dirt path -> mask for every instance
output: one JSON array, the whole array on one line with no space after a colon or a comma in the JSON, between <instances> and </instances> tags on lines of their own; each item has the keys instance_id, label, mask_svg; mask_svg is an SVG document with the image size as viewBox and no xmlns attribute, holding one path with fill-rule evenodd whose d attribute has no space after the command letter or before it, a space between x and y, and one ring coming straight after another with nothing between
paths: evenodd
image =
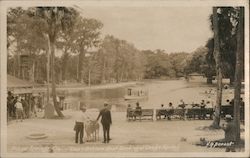
<instances>
[{"instance_id":1,"label":"dirt path","mask_svg":"<svg viewBox=\"0 0 250 158\"><path fill-rule=\"evenodd\" d=\"M117 148L116 152L125 150L130 152L136 150L136 151L173 152L182 152L187 151L204 152L224 151L224 148L209 148L196 146L194 145L201 137L205 137L208 140L216 140L224 137L224 132L221 130L210 131L206 130L197 130L197 128L210 125L212 120L203 120L185 121L175 120L169 121L165 120L159 121L150 121L146 120L141 122L137 121L132 121L130 122L126 121L124 112L112 112L113 119L113 123L111 127L111 135L112 141L108 144L102 144L102 129L99 133L100 139L96 142L86 142L84 145L74 144L74 133L73 128L75 111L68 110L64 112L66 116L71 116L70 118L62 120L34 119L25 120L24 122L13 122L8 125L8 151L13 152L48 152L49 148L53 148L54 152L89 152L93 151L98 152L109 152ZM32 133L44 133L48 136L46 139L36 140L32 140L25 137ZM183 137L187 141L182 141Z\"/></svg>"}]
</instances>

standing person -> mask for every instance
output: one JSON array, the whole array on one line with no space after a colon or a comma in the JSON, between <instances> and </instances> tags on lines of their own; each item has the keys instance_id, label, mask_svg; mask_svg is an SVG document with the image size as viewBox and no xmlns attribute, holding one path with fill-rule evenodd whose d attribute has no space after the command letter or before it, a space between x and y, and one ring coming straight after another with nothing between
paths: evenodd
<instances>
[{"instance_id":1,"label":"standing person","mask_svg":"<svg viewBox=\"0 0 250 158\"><path fill-rule=\"evenodd\" d=\"M8 90L7 103L7 115L8 117L7 118L11 117L12 115L13 117L12 113L14 106L13 108L14 102L14 98L13 94L9 91Z\"/></svg>"},{"instance_id":2,"label":"standing person","mask_svg":"<svg viewBox=\"0 0 250 158\"><path fill-rule=\"evenodd\" d=\"M130 104L128 104L127 109L127 118L128 120L131 115L132 109L132 108Z\"/></svg>"},{"instance_id":3,"label":"standing person","mask_svg":"<svg viewBox=\"0 0 250 158\"><path fill-rule=\"evenodd\" d=\"M25 98L21 98L21 102L23 107L24 118L28 118L29 117L28 110L29 112L29 107L27 101L26 102Z\"/></svg>"},{"instance_id":4,"label":"standing person","mask_svg":"<svg viewBox=\"0 0 250 158\"><path fill-rule=\"evenodd\" d=\"M102 117L101 120L102 125L103 127L103 131L104 139L103 143L109 143L110 139L111 141L110 136L110 126L112 123L111 114L110 110L108 106L108 103L104 103L104 109L101 110L98 116L96 121L98 121L100 117Z\"/></svg>"},{"instance_id":5,"label":"standing person","mask_svg":"<svg viewBox=\"0 0 250 158\"><path fill-rule=\"evenodd\" d=\"M227 146L226 148L226 152L235 152L235 126L233 122L232 121L232 116L230 115L226 115L225 118L227 123L226 124L222 124L222 129L224 130L225 134L225 139L224 139L227 143L231 143L232 141L232 145L231 146Z\"/></svg>"},{"instance_id":6,"label":"standing person","mask_svg":"<svg viewBox=\"0 0 250 158\"><path fill-rule=\"evenodd\" d=\"M23 121L23 106L21 102L21 98L19 97L18 96L17 101L15 105L16 111L16 121L18 121L19 117L21 122Z\"/></svg>"},{"instance_id":7,"label":"standing person","mask_svg":"<svg viewBox=\"0 0 250 158\"><path fill-rule=\"evenodd\" d=\"M36 116L35 107L35 98L36 97L32 96L30 102L30 106L31 114L33 114L33 112Z\"/></svg>"},{"instance_id":8,"label":"standing person","mask_svg":"<svg viewBox=\"0 0 250 158\"><path fill-rule=\"evenodd\" d=\"M83 144L84 143L83 139L84 133L84 123L86 120L86 108L84 107L80 107L80 111L82 111L78 113L75 121L75 128L74 126L75 134L75 143L78 143L79 137L80 139L80 144Z\"/></svg>"}]
</instances>

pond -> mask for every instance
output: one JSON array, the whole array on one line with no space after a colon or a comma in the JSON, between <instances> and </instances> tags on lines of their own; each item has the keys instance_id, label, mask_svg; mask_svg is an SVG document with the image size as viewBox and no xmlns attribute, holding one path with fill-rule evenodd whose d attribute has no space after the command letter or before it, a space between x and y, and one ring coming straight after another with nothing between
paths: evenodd
<instances>
[{"instance_id":1,"label":"pond","mask_svg":"<svg viewBox=\"0 0 250 158\"><path fill-rule=\"evenodd\" d=\"M76 90L68 89L63 92L66 96L66 101L73 106L78 106L80 102L84 103L88 108L95 108L99 109L103 107L103 103L107 102L112 105L112 110L117 111L125 111L128 104L131 104L134 108L137 101L138 101L143 108L159 108L163 103L166 107L170 101L176 107L180 103L181 98L186 103L190 104L193 103L200 103L202 100L209 101L211 106L215 105L215 100L216 94L214 85L210 86L205 84L197 83L190 83L183 80L152 80L150 81L145 81L143 85L134 85L137 86L141 86L148 91L148 98L143 100L128 100L124 100L124 97L127 93L128 86L121 87L117 88L110 88L94 89ZM222 103L225 104L227 99L232 99L233 95L233 89L229 89L227 90L223 90L223 99Z\"/></svg>"}]
</instances>

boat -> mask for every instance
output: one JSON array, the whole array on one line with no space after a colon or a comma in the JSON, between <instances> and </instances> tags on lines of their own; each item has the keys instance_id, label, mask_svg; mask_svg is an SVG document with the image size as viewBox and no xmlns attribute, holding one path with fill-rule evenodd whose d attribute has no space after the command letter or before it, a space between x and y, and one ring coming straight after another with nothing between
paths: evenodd
<instances>
[{"instance_id":1,"label":"boat","mask_svg":"<svg viewBox=\"0 0 250 158\"><path fill-rule=\"evenodd\" d=\"M145 89L138 87L132 87L134 88L129 88L127 89L127 93L124 97L125 100L140 100L147 99L148 97L148 93Z\"/></svg>"}]
</instances>

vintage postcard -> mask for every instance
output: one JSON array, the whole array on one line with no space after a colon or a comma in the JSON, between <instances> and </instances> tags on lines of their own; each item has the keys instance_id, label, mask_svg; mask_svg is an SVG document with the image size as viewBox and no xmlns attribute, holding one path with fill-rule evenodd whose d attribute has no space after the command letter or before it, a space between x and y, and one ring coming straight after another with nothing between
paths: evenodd
<instances>
[{"instance_id":1,"label":"vintage postcard","mask_svg":"<svg viewBox=\"0 0 250 158\"><path fill-rule=\"evenodd\" d=\"M154 0L95 0L91 1L69 0L1 0L0 4L1 20L0 30L1 88L1 157L249 157L249 0L243 0Z\"/></svg>"}]
</instances>

